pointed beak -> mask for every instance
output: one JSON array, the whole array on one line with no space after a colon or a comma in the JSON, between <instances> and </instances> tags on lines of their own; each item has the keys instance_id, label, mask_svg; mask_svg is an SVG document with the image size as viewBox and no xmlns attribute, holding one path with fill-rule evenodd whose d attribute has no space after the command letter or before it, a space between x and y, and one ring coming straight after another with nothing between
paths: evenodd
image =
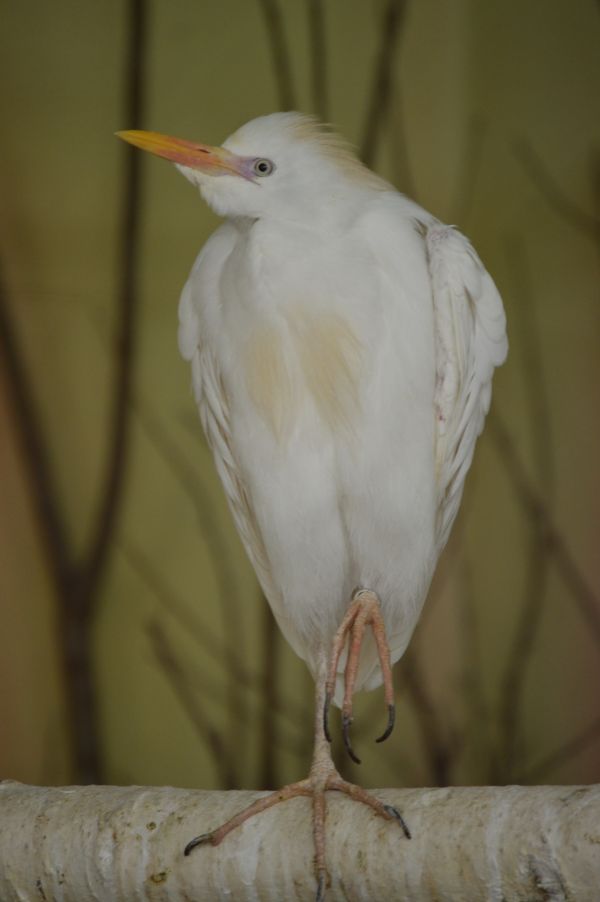
<instances>
[{"instance_id":1,"label":"pointed beak","mask_svg":"<svg viewBox=\"0 0 600 902\"><path fill-rule=\"evenodd\" d=\"M116 132L117 136L134 146L177 164L197 170L213 176L226 175L237 175L248 179L249 175L245 171L247 164L247 159L236 155L224 148L200 144L154 132L134 130Z\"/></svg>"}]
</instances>

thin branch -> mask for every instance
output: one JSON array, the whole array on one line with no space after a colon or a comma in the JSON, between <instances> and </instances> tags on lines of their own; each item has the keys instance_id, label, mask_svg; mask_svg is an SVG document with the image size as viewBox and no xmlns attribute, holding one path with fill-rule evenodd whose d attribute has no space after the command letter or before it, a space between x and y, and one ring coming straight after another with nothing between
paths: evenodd
<instances>
[{"instance_id":1,"label":"thin branch","mask_svg":"<svg viewBox=\"0 0 600 902\"><path fill-rule=\"evenodd\" d=\"M582 209L565 194L556 181L546 168L541 158L528 141L523 139L514 142L514 153L533 183L549 205L559 217L568 222L579 231L596 241L600 238L600 219Z\"/></svg>"},{"instance_id":2,"label":"thin branch","mask_svg":"<svg viewBox=\"0 0 600 902\"><path fill-rule=\"evenodd\" d=\"M487 763L490 756L490 712L485 696L483 675L484 671L479 634L479 621L478 617L480 609L474 592L472 563L464 552L461 563L459 589L460 595L459 609L460 625L460 635L463 652L460 676L460 685L465 697L466 715L459 740L464 748L466 737L469 737L469 749L479 756L479 761Z\"/></svg>"},{"instance_id":3,"label":"thin branch","mask_svg":"<svg viewBox=\"0 0 600 902\"><path fill-rule=\"evenodd\" d=\"M544 377L543 354L540 339L540 329L536 314L535 297L530 270L524 245L514 236L510 236L506 243L506 255L513 273L512 286L512 295L515 300L514 307L516 311L518 329L517 334L522 344L520 357L524 370L524 388L529 408L529 419L533 426L534 449L536 462L536 470L540 473L544 489L544 497L550 500L551 507L555 492L556 479L553 446L551 406L547 393L546 383ZM513 323L513 332L517 331Z\"/></svg>"},{"instance_id":4,"label":"thin branch","mask_svg":"<svg viewBox=\"0 0 600 902\"><path fill-rule=\"evenodd\" d=\"M442 597L447 582L456 566L461 547L464 528L464 517L462 513L446 550L442 569L437 572L418 624L418 633L411 641L409 649L395 667L395 674L405 681L413 708L418 720L422 741L430 766L431 772L440 785L449 780L443 778L448 768L445 762L448 743L443 738L441 725L435 705L429 694L419 666L419 638L425 634L425 628ZM372 693L366 705L367 718L369 723L381 714L381 700L376 693ZM395 749L393 753L396 762L399 758ZM390 749L390 744L386 742L385 747ZM452 753L456 750L453 744ZM406 697L402 693L401 700Z\"/></svg>"},{"instance_id":5,"label":"thin branch","mask_svg":"<svg viewBox=\"0 0 600 902\"><path fill-rule=\"evenodd\" d=\"M457 187L453 204L454 213L451 221L458 223L460 227L466 230L471 215L476 194L476 188L483 158L483 150L488 128L486 121L481 116L475 115L471 117L467 136L466 149L461 158L460 171L457 180Z\"/></svg>"},{"instance_id":6,"label":"thin branch","mask_svg":"<svg viewBox=\"0 0 600 902\"><path fill-rule=\"evenodd\" d=\"M271 54L274 78L277 87L279 107L284 111L296 110L295 94L293 85L290 61L291 57L286 39L282 15L278 6L277 0L257 0L262 11L267 31L268 42Z\"/></svg>"},{"instance_id":7,"label":"thin branch","mask_svg":"<svg viewBox=\"0 0 600 902\"><path fill-rule=\"evenodd\" d=\"M220 665L226 662L227 671L231 668L234 680L240 687L250 687L259 683L258 677L250 673L240 661L239 657L225 647L222 640L209 623L196 617L189 608L169 585L163 576L160 568L155 566L150 556L143 551L136 543L124 536L119 539L119 547L127 561L155 598L160 601L165 610L175 619L186 633L192 636L199 645L203 653Z\"/></svg>"},{"instance_id":8,"label":"thin branch","mask_svg":"<svg viewBox=\"0 0 600 902\"><path fill-rule=\"evenodd\" d=\"M273 785L276 781L273 748L277 732L274 715L278 705L278 695L277 690L280 640L272 613L265 602L263 618L263 673L262 746L262 772L261 777L262 785ZM267 30L268 42L270 48L274 75L278 93L278 102L281 110L293 110L297 107L291 68L291 55L286 39L283 19L276 0L259 0ZM318 10L312 10L313 44L313 89L320 89L320 100L325 104L324 43L322 39L322 24Z\"/></svg>"},{"instance_id":9,"label":"thin branch","mask_svg":"<svg viewBox=\"0 0 600 902\"><path fill-rule=\"evenodd\" d=\"M532 523L533 531L524 588L524 599L500 689L500 717L502 724L503 749L500 759L504 779L510 778L518 753L517 745L525 680L531 660L534 643L538 633L546 596L549 559L544 531L538 519ZM520 330L516 333L522 337L521 358L525 367L524 393L529 405L529 421L533 426L534 450L537 471L540 475L546 506L551 510L554 493L555 477L552 444L550 407L543 378L543 366L538 327L536 320L530 274L522 245L513 238L507 243L507 256L514 274L512 292L517 301L515 309L519 311Z\"/></svg>"},{"instance_id":10,"label":"thin branch","mask_svg":"<svg viewBox=\"0 0 600 902\"><path fill-rule=\"evenodd\" d=\"M216 578L219 596L219 612L222 618L224 636L229 635L232 629L238 629L242 619L239 601L239 587L237 577L229 559L227 542L210 496L199 477L198 468L191 466L180 448L149 407L137 396L131 401L138 420L147 436L183 489L186 497L193 504L204 541L207 547ZM239 690L239 681L236 677L238 660L244 656L243 635L238 637L237 646L231 643L221 648L227 663L230 723L232 731L237 730L236 725L239 721L241 702ZM235 746L235 736L231 735L232 741Z\"/></svg>"},{"instance_id":11,"label":"thin branch","mask_svg":"<svg viewBox=\"0 0 600 902\"><path fill-rule=\"evenodd\" d=\"M118 302L119 316L119 331L116 343L116 363L109 431L110 441L106 464L106 471L100 496L100 508L87 553L81 568L81 586L78 603L84 606L89 620L97 597L98 586L109 551L115 525L122 502L129 447L129 403L131 395L137 346L136 319L139 302L136 276L139 256L141 208L141 178L142 156L132 148L124 148L125 160L122 191L123 201L119 234L120 264L120 282ZM129 35L124 113L128 128L139 128L143 118L144 108L144 62L146 46L146 0L129 0Z\"/></svg>"},{"instance_id":12,"label":"thin branch","mask_svg":"<svg viewBox=\"0 0 600 902\"><path fill-rule=\"evenodd\" d=\"M564 743L537 762L515 776L516 782L528 784L538 779L547 777L548 773L568 763L576 756L588 749L591 744L600 738L600 715L586 728L576 736Z\"/></svg>"},{"instance_id":13,"label":"thin branch","mask_svg":"<svg viewBox=\"0 0 600 902\"><path fill-rule=\"evenodd\" d=\"M377 54L377 63L360 146L360 156L365 163L370 166L374 163L382 131L389 109L392 93L392 72L395 61L396 46L402 31L405 20L405 15L408 4L407 0L388 0L381 27L379 50Z\"/></svg>"},{"instance_id":14,"label":"thin branch","mask_svg":"<svg viewBox=\"0 0 600 902\"><path fill-rule=\"evenodd\" d=\"M523 753L519 744L520 730L523 714L522 707L525 682L530 665L535 641L539 633L541 619L545 604L549 572L548 568L549 558L544 534L539 525L535 527L527 560L527 569L523 589L524 599L520 607L519 621L507 657L507 662L499 690L499 718L501 726L501 752L495 763L496 769L491 777L494 782L504 782L512 780L515 766Z\"/></svg>"},{"instance_id":15,"label":"thin branch","mask_svg":"<svg viewBox=\"0 0 600 902\"><path fill-rule=\"evenodd\" d=\"M75 577L75 566L60 506L57 485L50 467L48 451L35 404L29 377L12 323L5 290L0 277L0 340L12 410L24 455L28 481L44 543L58 613L56 631L66 696L66 709L74 764L79 780L83 782L101 782L101 768L96 695L91 657L90 623L82 606L77 605L79 583Z\"/></svg>"},{"instance_id":16,"label":"thin branch","mask_svg":"<svg viewBox=\"0 0 600 902\"><path fill-rule=\"evenodd\" d=\"M324 13L324 0L307 0L308 19L310 38L310 73L312 108L321 119L326 121L328 117L327 72L326 43Z\"/></svg>"},{"instance_id":17,"label":"thin branch","mask_svg":"<svg viewBox=\"0 0 600 902\"><path fill-rule=\"evenodd\" d=\"M436 709L427 689L426 682L420 667L417 655L413 647L408 649L401 661L400 669L404 682L411 698L420 728L426 757L429 763L430 771L434 785L443 786L448 785L451 762L453 754L448 742L444 737Z\"/></svg>"},{"instance_id":18,"label":"thin branch","mask_svg":"<svg viewBox=\"0 0 600 902\"><path fill-rule=\"evenodd\" d=\"M464 541L465 525L468 520L469 511L468 504L468 498L463 498L459 517L455 523L440 563L436 569L428 596L418 622L418 635L422 635L425 627L431 620L444 596L448 584L459 569Z\"/></svg>"},{"instance_id":19,"label":"thin branch","mask_svg":"<svg viewBox=\"0 0 600 902\"><path fill-rule=\"evenodd\" d=\"M402 87L398 86L395 91L389 115L389 127L388 132L391 150L393 155L394 182L403 193L418 201L418 189L412 171L409 155L404 112L404 106L402 94Z\"/></svg>"},{"instance_id":20,"label":"thin branch","mask_svg":"<svg viewBox=\"0 0 600 902\"><path fill-rule=\"evenodd\" d=\"M46 551L47 561L52 574L57 597L62 598L66 587L71 581L71 564L66 530L58 498L55 480L51 469L48 450L34 398L33 391L12 317L3 272L0 264L0 359L3 363L9 400L16 429L23 453L28 483Z\"/></svg>"},{"instance_id":21,"label":"thin branch","mask_svg":"<svg viewBox=\"0 0 600 902\"><path fill-rule=\"evenodd\" d=\"M219 774L219 784L226 789L235 789L240 785L236 775L235 760L237 745L232 746L230 755L220 735L198 703L196 698L163 629L157 621L153 620L147 624L146 631L158 662L200 737L211 750L213 762Z\"/></svg>"},{"instance_id":22,"label":"thin branch","mask_svg":"<svg viewBox=\"0 0 600 902\"><path fill-rule=\"evenodd\" d=\"M596 643L600 646L600 600L577 565L562 534L557 528L541 496L529 479L506 425L497 411L492 410L488 416L487 428L494 440L515 489L517 496L533 522L537 524L544 538L548 554L552 554L553 562L576 602L583 617L590 628Z\"/></svg>"},{"instance_id":23,"label":"thin branch","mask_svg":"<svg viewBox=\"0 0 600 902\"><path fill-rule=\"evenodd\" d=\"M238 692L246 691L263 692L263 678L247 669L241 656L228 652L223 642L206 621L195 616L184 602L168 584L149 556L131 540L121 537L119 545L126 559L153 596L168 614L173 617L185 632L193 637L205 655L222 668L225 661L228 673L232 669ZM277 705L276 710L286 721L287 725L293 727L296 734L295 746L302 735L303 724L308 722L309 712L291 698L282 706ZM247 706L240 704L240 716L243 720Z\"/></svg>"},{"instance_id":24,"label":"thin branch","mask_svg":"<svg viewBox=\"0 0 600 902\"><path fill-rule=\"evenodd\" d=\"M240 587L236 571L230 564L227 539L210 495L200 477L198 467L189 462L180 445L152 410L151 406L139 391L133 391L129 402L131 411L146 437L181 487L185 496L194 507L203 540L207 548L216 581L224 634L228 635L232 624L239 624L242 613L239 604ZM195 635L208 638L203 650L217 655L221 663L226 660L229 711L232 732L237 731L232 738L232 745L239 743L239 731L236 725L242 721L242 701L238 687L248 684L249 674L241 672L238 663L244 656L242 636L237 647L229 643L224 644L209 630L196 624ZM156 591L182 622L186 619L187 606L178 601L143 552L125 538L119 543L132 564L151 589ZM203 447L197 414L191 422L187 416L182 424L197 443L198 447ZM99 336L104 339L103 329Z\"/></svg>"},{"instance_id":25,"label":"thin branch","mask_svg":"<svg viewBox=\"0 0 600 902\"><path fill-rule=\"evenodd\" d=\"M262 630L263 674L261 703L262 711L260 736L260 759L261 763L260 786L264 788L275 787L279 783L277 771L275 750L278 741L276 721L273 714L281 707L279 703L279 691L281 640L278 627L269 605L260 591L263 607L263 621Z\"/></svg>"},{"instance_id":26,"label":"thin branch","mask_svg":"<svg viewBox=\"0 0 600 902\"><path fill-rule=\"evenodd\" d=\"M187 499L192 503L215 570L219 592L219 597L224 607L224 626L228 626L231 622L238 622L241 615L238 603L240 588L237 574L230 564L227 539L209 494L200 478L197 466L190 464L180 446L172 437L171 433L151 410L149 404L141 399L140 395L136 394L131 403L136 418L146 436L181 487ZM199 445L201 440L200 430L197 424L195 437Z\"/></svg>"}]
</instances>

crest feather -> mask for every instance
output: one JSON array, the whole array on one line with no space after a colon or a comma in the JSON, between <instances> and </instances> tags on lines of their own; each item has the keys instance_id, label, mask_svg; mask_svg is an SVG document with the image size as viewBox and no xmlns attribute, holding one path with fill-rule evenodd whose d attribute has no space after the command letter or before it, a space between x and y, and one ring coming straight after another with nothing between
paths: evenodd
<instances>
[{"instance_id":1,"label":"crest feather","mask_svg":"<svg viewBox=\"0 0 600 902\"><path fill-rule=\"evenodd\" d=\"M319 119L314 115L298 113L289 113L291 129L298 140L312 143L321 155L333 163L354 181L358 181L371 189L385 191L393 190L392 186L386 181L368 168L357 156L356 148L335 130L334 126Z\"/></svg>"}]
</instances>

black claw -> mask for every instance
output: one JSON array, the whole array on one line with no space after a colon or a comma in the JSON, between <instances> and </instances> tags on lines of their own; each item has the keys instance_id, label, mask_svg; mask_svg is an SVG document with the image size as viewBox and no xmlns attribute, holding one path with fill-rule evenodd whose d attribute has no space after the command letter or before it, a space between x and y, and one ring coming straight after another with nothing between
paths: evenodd
<instances>
[{"instance_id":1,"label":"black claw","mask_svg":"<svg viewBox=\"0 0 600 902\"><path fill-rule=\"evenodd\" d=\"M323 729L326 740L331 744L331 735L329 729L329 712L331 701L331 695L328 693L326 693L323 711Z\"/></svg>"},{"instance_id":2,"label":"black claw","mask_svg":"<svg viewBox=\"0 0 600 902\"><path fill-rule=\"evenodd\" d=\"M326 880L326 875L321 873L318 877L316 899L315 897L315 902L324 902L325 898Z\"/></svg>"},{"instance_id":3,"label":"black claw","mask_svg":"<svg viewBox=\"0 0 600 902\"><path fill-rule=\"evenodd\" d=\"M361 764L361 760L354 752L351 743L349 733L353 718L343 713L342 720L342 730L344 745L351 759L357 764Z\"/></svg>"},{"instance_id":4,"label":"black claw","mask_svg":"<svg viewBox=\"0 0 600 902\"><path fill-rule=\"evenodd\" d=\"M378 743L385 741L391 734L393 730L395 722L395 704L388 704L388 723L386 728L384 732L376 741Z\"/></svg>"},{"instance_id":5,"label":"black claw","mask_svg":"<svg viewBox=\"0 0 600 902\"><path fill-rule=\"evenodd\" d=\"M184 850L184 856L188 856L192 850L198 846L211 842L212 838L212 833L206 833L196 837L189 842L186 846Z\"/></svg>"},{"instance_id":6,"label":"black claw","mask_svg":"<svg viewBox=\"0 0 600 902\"><path fill-rule=\"evenodd\" d=\"M400 813L394 806L388 805L384 805L384 810L398 821L407 839L412 839L411 833L405 821Z\"/></svg>"}]
</instances>

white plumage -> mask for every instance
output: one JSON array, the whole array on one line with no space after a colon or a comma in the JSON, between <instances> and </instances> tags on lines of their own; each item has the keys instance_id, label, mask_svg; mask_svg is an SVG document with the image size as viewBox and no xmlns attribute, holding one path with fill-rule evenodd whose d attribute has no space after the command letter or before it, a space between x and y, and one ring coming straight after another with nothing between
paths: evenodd
<instances>
[{"instance_id":1,"label":"white plumage","mask_svg":"<svg viewBox=\"0 0 600 902\"><path fill-rule=\"evenodd\" d=\"M270 115L245 125L223 145L238 155L270 158L277 169L259 184L244 183L241 203L233 175L218 179L181 167L216 209L229 217L202 249L181 296L179 342L182 355L191 362L194 390L202 422L242 540L285 637L314 672L317 648L332 638L356 586L370 587L380 597L393 662L403 654L420 613L436 563L458 510L465 478L489 404L493 370L506 356L505 316L498 292L469 242L361 166L341 143L309 118L296 113ZM374 642L365 640L356 687L374 688L381 680Z\"/></svg>"},{"instance_id":2,"label":"white plumage","mask_svg":"<svg viewBox=\"0 0 600 902\"><path fill-rule=\"evenodd\" d=\"M507 352L504 311L498 292L469 242L455 228L444 225L364 167L341 140L310 117L288 112L250 121L217 149L146 131L120 133L127 141L172 160L226 221L211 237L199 255L180 299L179 346L191 366L194 391L203 426L241 538L284 635L313 671L316 684L315 744L310 777L263 797L219 827L192 839L184 853L206 843L217 844L248 818L296 795L312 795L317 902L324 900L328 877L325 859L325 792L340 791L411 833L398 810L341 778L331 761L327 712L333 692L342 707L343 738L350 756L358 762L349 739L353 690L384 684L388 715L387 738L394 724L394 697L390 664L403 654L421 611L437 561L458 511L465 479L490 401L492 374Z\"/></svg>"}]
</instances>

